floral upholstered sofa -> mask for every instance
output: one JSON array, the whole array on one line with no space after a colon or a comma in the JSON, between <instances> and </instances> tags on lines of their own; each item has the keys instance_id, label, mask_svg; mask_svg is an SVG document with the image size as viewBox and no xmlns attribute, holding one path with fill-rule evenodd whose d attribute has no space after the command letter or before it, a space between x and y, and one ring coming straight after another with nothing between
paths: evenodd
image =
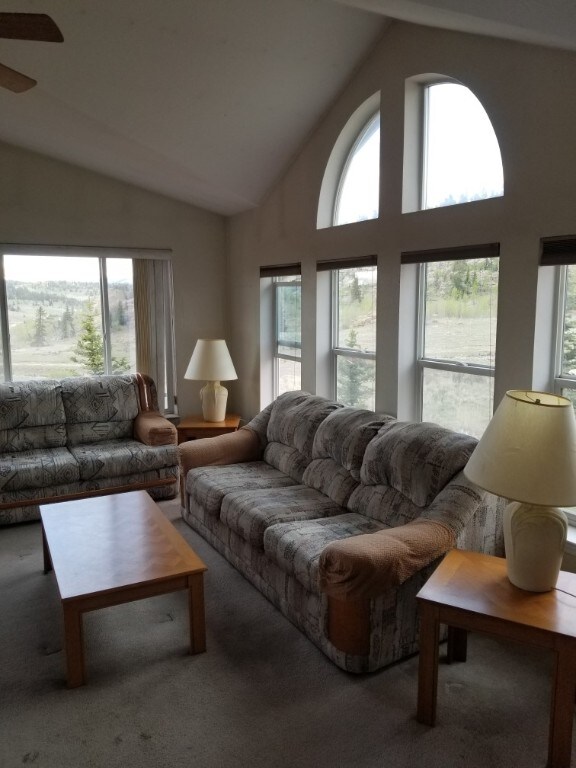
<instances>
[{"instance_id":1,"label":"floral upholstered sofa","mask_svg":"<svg viewBox=\"0 0 576 768\"><path fill-rule=\"evenodd\" d=\"M149 377L139 374L118 375L0 383L0 525L39 518L39 503L146 488L154 498L172 498L177 492L178 472L177 436L175 427L159 413L155 384Z\"/></svg>"},{"instance_id":2,"label":"floral upholstered sofa","mask_svg":"<svg viewBox=\"0 0 576 768\"><path fill-rule=\"evenodd\" d=\"M418 650L418 627L416 595L445 552L454 546L490 553L502 554L502 509L505 501L475 488L461 472L478 441L433 424L401 422L390 416L348 407L301 391L283 394L237 433L180 444L179 451L184 481L182 517L232 563L337 665L350 672L374 671Z\"/></svg>"}]
</instances>

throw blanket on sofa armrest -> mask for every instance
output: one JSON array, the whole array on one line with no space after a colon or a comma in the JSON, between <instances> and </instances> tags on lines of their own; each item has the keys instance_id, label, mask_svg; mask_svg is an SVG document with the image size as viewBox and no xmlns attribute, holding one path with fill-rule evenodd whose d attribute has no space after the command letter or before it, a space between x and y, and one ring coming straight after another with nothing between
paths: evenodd
<instances>
[{"instance_id":1,"label":"throw blanket on sofa armrest","mask_svg":"<svg viewBox=\"0 0 576 768\"><path fill-rule=\"evenodd\" d=\"M333 542L323 550L319 565L319 582L321 590L335 598L348 599L371 598L383 593L389 588L399 586L412 575L435 560L455 545L456 537L453 531L445 525L436 521L420 518L405 525L370 534L359 535Z\"/></svg>"},{"instance_id":2,"label":"throw blanket on sofa armrest","mask_svg":"<svg viewBox=\"0 0 576 768\"><path fill-rule=\"evenodd\" d=\"M173 445L177 443L177 432L176 427L158 412L152 411L140 412L136 417L134 424L134 438L149 446L154 446Z\"/></svg>"}]
</instances>

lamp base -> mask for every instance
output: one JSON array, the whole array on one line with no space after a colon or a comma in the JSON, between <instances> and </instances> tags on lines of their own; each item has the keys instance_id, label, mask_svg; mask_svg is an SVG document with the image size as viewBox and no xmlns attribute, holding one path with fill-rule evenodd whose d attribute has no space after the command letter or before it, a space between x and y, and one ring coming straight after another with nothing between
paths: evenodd
<instances>
[{"instance_id":1,"label":"lamp base","mask_svg":"<svg viewBox=\"0 0 576 768\"><path fill-rule=\"evenodd\" d=\"M202 404L203 417L205 421L214 422L219 422L225 420L228 391L219 381L208 381L200 392L200 396Z\"/></svg>"},{"instance_id":2,"label":"lamp base","mask_svg":"<svg viewBox=\"0 0 576 768\"><path fill-rule=\"evenodd\" d=\"M567 533L567 518L562 509L516 502L512 502L506 508L504 514L504 533L508 578L516 586L525 590L537 592L549 591L555 587L563 558Z\"/></svg>"}]
</instances>

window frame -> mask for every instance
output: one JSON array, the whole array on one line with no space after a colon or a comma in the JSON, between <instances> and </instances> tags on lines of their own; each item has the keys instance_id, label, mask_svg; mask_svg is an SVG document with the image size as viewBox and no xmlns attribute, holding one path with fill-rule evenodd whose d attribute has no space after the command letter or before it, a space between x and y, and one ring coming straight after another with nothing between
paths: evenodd
<instances>
[{"instance_id":1,"label":"window frame","mask_svg":"<svg viewBox=\"0 0 576 768\"><path fill-rule=\"evenodd\" d=\"M12 381L12 367L10 331L8 313L7 283L5 277L4 256L71 257L98 259L99 283L99 295L98 300L101 312L101 324L103 344L105 375L112 375L111 320L109 307L106 259L129 259L133 262L144 259L151 260L156 264L162 263L160 287L155 280L152 299L155 305L156 328L152 346L157 354L155 361L159 373L155 378L160 408L168 415L177 415L177 409L173 311L174 302L171 257L171 252L166 250L79 246L50 246L1 243L0 248L0 342L2 346L3 371L2 381ZM139 337L135 318L135 337Z\"/></svg>"},{"instance_id":2,"label":"window frame","mask_svg":"<svg viewBox=\"0 0 576 768\"><path fill-rule=\"evenodd\" d=\"M417 415L417 420L422 421L424 416L423 412L424 404L424 378L426 370L438 370L450 373L458 373L495 379L496 365L490 366L476 363L435 358L425 356L426 300L426 296L428 265L432 263L499 257L500 253L499 244L491 243L484 246L466 246L454 249L434 250L402 254L402 263L417 263L417 294L416 311L417 315L416 330L416 356L415 399ZM460 258L455 257L458 251L462 254Z\"/></svg>"},{"instance_id":3,"label":"window frame","mask_svg":"<svg viewBox=\"0 0 576 768\"><path fill-rule=\"evenodd\" d=\"M274 399L280 395L279 382L280 377L279 372L280 360L286 360L300 364L300 371L301 373L302 358L301 354L298 356L277 352L280 345L278 322L279 293L282 286L288 285L292 287L297 286L301 292L302 286L301 275L292 275L299 279L287 282L280 280L278 275L272 276L272 288L273 292L272 305L274 329L273 350L273 383L272 381ZM293 343L294 348L302 350L302 341ZM300 316L300 331L301 329L301 314ZM284 342L283 346L288 346Z\"/></svg>"},{"instance_id":4,"label":"window frame","mask_svg":"<svg viewBox=\"0 0 576 768\"><path fill-rule=\"evenodd\" d=\"M359 223L359 221L345 222L337 222L337 218L342 194L347 175L355 155L367 138L369 133L374 130L373 125L378 121L378 133L380 133L381 125L380 107L377 108L363 124L347 152L345 159L339 171L338 180L335 191L332 209L332 217L331 226L343 226L347 224ZM378 218L380 203L380 195L378 191L377 211L376 216L365 220L373 220ZM381 164L379 156L378 171L378 189L380 185L380 176Z\"/></svg>"},{"instance_id":5,"label":"window frame","mask_svg":"<svg viewBox=\"0 0 576 768\"><path fill-rule=\"evenodd\" d=\"M358 266L351 263L330 270L330 306L331 322L330 327L331 331L330 346L330 377L332 392L332 399L338 400L338 384L337 380L338 370L338 358L349 360L361 359L373 361L376 367L376 348L373 353L341 346L336 343L339 336L340 305L339 298L339 271L363 268L369 266L377 270L377 264L363 264L359 262ZM375 317L375 331L377 334L377 321ZM374 391L377 383L374 379Z\"/></svg>"}]
</instances>

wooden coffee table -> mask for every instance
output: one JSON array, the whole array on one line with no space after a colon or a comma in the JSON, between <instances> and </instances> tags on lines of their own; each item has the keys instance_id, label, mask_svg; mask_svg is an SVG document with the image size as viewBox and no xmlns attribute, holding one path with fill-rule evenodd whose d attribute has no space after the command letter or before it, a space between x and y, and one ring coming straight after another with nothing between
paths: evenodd
<instances>
[{"instance_id":1,"label":"wooden coffee table","mask_svg":"<svg viewBox=\"0 0 576 768\"><path fill-rule=\"evenodd\" d=\"M138 491L40 506L42 526L45 572L54 569L64 615L64 634L68 687L76 687L86 683L82 620L85 612L179 590L188 590L190 653L199 653L206 650L204 607L203 578L206 567L145 491Z\"/></svg>"},{"instance_id":2,"label":"wooden coffee table","mask_svg":"<svg viewBox=\"0 0 576 768\"><path fill-rule=\"evenodd\" d=\"M466 660L467 631L478 631L553 651L555 664L550 719L547 768L568 768L570 763L576 680L576 574L561 571L556 589L545 593L528 592L514 586L508 581L505 559L468 551L452 550L447 555L417 596L421 619L418 702L417 720L434 726L436 714L439 628L440 622L449 626L448 657L462 661Z\"/></svg>"}]
</instances>

